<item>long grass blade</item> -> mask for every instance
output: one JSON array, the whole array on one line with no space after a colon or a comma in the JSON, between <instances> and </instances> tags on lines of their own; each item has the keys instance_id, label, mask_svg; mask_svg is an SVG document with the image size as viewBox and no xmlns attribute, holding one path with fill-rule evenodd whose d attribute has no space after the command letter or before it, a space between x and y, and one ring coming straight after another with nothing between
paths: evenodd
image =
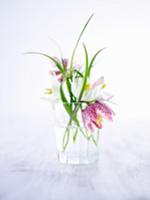
<instances>
[{"instance_id":1,"label":"long grass blade","mask_svg":"<svg viewBox=\"0 0 150 200\"><path fill-rule=\"evenodd\" d=\"M94 62L96 58L99 54L100 53L105 49L107 48L104 48L100 49L100 50L96 52L91 61L89 65L89 66L88 76L90 76L91 69L93 66Z\"/></svg>"},{"instance_id":2,"label":"long grass blade","mask_svg":"<svg viewBox=\"0 0 150 200\"><path fill-rule=\"evenodd\" d=\"M44 53L38 52L27 52L23 54L34 54L41 55L48 58L49 59L54 62L56 66L63 75L65 75L65 72L63 68L57 60L50 56Z\"/></svg>"},{"instance_id":3,"label":"long grass blade","mask_svg":"<svg viewBox=\"0 0 150 200\"><path fill-rule=\"evenodd\" d=\"M84 43L83 46L85 54L85 71L83 83L81 91L79 95L78 101L80 101L82 98L84 91L87 80L89 68L88 67L88 54L87 49Z\"/></svg>"},{"instance_id":4,"label":"long grass blade","mask_svg":"<svg viewBox=\"0 0 150 200\"><path fill-rule=\"evenodd\" d=\"M71 58L70 69L70 75L72 78L72 74L73 62L75 54L77 48L81 38L84 32L90 21L94 15L95 14L92 14L87 21L84 26L77 40L74 48L73 51Z\"/></svg>"}]
</instances>

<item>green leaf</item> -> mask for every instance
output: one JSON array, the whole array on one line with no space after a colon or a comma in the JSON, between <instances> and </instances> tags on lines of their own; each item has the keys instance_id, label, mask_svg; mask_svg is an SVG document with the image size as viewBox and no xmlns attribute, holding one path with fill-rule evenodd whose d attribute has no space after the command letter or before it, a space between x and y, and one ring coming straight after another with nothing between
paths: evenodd
<instances>
[{"instance_id":1,"label":"green leaf","mask_svg":"<svg viewBox=\"0 0 150 200\"><path fill-rule=\"evenodd\" d=\"M95 14L92 14L87 21L84 26L77 40L74 48L73 51L71 58L70 69L70 75L72 78L72 72L73 62L75 54L77 48L81 38L84 32L90 21L94 15Z\"/></svg>"},{"instance_id":2,"label":"green leaf","mask_svg":"<svg viewBox=\"0 0 150 200\"><path fill-rule=\"evenodd\" d=\"M88 77L89 76L90 76L91 69L93 66L93 64L95 60L99 53L103 51L105 48L104 48L100 49L100 50L96 52L91 61L89 65Z\"/></svg>"},{"instance_id":3,"label":"green leaf","mask_svg":"<svg viewBox=\"0 0 150 200\"><path fill-rule=\"evenodd\" d=\"M64 93L63 88L63 84L61 84L60 87L60 93L61 99L65 109L70 116L71 116L72 112L71 106L70 105Z\"/></svg>"},{"instance_id":4,"label":"green leaf","mask_svg":"<svg viewBox=\"0 0 150 200\"><path fill-rule=\"evenodd\" d=\"M72 107L73 95L71 87L71 84L68 78L64 79L66 80L66 84L70 98L70 105L72 109Z\"/></svg>"},{"instance_id":5,"label":"green leaf","mask_svg":"<svg viewBox=\"0 0 150 200\"><path fill-rule=\"evenodd\" d=\"M83 78L84 77L82 73L78 70L75 70L78 75L78 76Z\"/></svg>"},{"instance_id":6,"label":"green leaf","mask_svg":"<svg viewBox=\"0 0 150 200\"><path fill-rule=\"evenodd\" d=\"M87 50L85 44L83 44L83 46L85 54L85 62L86 60L85 65L85 71L83 83L80 94L78 99L78 103L82 98L82 96L84 92L85 87L87 80L89 67L88 69L88 55Z\"/></svg>"},{"instance_id":7,"label":"green leaf","mask_svg":"<svg viewBox=\"0 0 150 200\"><path fill-rule=\"evenodd\" d=\"M63 105L66 111L69 115L71 120L73 120L79 127L79 121L77 120L76 113L72 112L72 108L67 99L64 92L63 88L63 84L61 84L60 87L60 94Z\"/></svg>"},{"instance_id":8,"label":"green leaf","mask_svg":"<svg viewBox=\"0 0 150 200\"><path fill-rule=\"evenodd\" d=\"M57 60L50 56L46 54L39 52L27 52L23 54L36 54L41 55L48 58L55 63L56 66L63 75L65 75L65 72L63 68Z\"/></svg>"}]
</instances>

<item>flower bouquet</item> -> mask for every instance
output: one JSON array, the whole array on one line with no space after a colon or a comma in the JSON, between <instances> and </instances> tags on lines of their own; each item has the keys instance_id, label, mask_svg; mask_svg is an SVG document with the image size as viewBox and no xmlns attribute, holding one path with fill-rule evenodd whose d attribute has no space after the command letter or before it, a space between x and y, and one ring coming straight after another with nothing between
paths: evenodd
<instances>
[{"instance_id":1,"label":"flower bouquet","mask_svg":"<svg viewBox=\"0 0 150 200\"><path fill-rule=\"evenodd\" d=\"M110 102L113 96L106 93L105 89L106 85L104 81L104 77L102 76L97 80L91 84L91 71L95 63L97 57L104 49L104 48L97 51L92 58L89 58L88 52L85 44L83 42L83 48L85 56L85 64L82 66L75 64L74 61L75 54L81 38L85 30L93 16L92 14L85 24L78 38L74 48L72 54L70 61L65 58L61 58L53 57L43 53L37 52L28 52L28 54L39 54L46 57L50 60L52 64L50 72L51 80L52 80L51 87L46 89L46 94L50 95L51 104L53 108L54 114L58 114L58 115L61 120L57 122L56 127L57 131L57 141L59 153L59 160L64 163L81 164L89 163L94 162L98 160L99 149L98 147L100 130L102 129L103 120L106 119L112 121L114 113L112 109L105 102Z\"/></svg>"}]
</instances>

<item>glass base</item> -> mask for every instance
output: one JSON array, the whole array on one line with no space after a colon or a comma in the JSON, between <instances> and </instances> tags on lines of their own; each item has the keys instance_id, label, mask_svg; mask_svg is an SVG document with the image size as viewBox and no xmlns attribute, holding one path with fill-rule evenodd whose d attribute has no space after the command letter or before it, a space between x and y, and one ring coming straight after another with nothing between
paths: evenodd
<instances>
[{"instance_id":1,"label":"glass base","mask_svg":"<svg viewBox=\"0 0 150 200\"><path fill-rule=\"evenodd\" d=\"M74 154L66 152L59 152L58 155L58 159L61 163L66 164L80 165L81 164L88 164L92 163L97 162L99 158L99 154L98 152L93 154L81 154L83 155Z\"/></svg>"},{"instance_id":2,"label":"glass base","mask_svg":"<svg viewBox=\"0 0 150 200\"><path fill-rule=\"evenodd\" d=\"M56 135L56 141L58 153L58 159L61 163L68 164L72 164L76 165L83 164L89 164L98 161L99 157L99 133L98 129L91 133L86 130L84 130L84 127L80 128L77 126L73 124L66 129L66 127L61 127L57 126L55 129Z\"/></svg>"}]
</instances>

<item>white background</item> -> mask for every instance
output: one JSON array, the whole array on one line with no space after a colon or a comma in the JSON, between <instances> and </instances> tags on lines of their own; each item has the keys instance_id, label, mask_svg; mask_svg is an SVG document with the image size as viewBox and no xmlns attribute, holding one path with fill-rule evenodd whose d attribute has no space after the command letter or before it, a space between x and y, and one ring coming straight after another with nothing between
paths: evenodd
<instances>
[{"instance_id":1,"label":"white background","mask_svg":"<svg viewBox=\"0 0 150 200\"><path fill-rule=\"evenodd\" d=\"M150 54L150 0L144 0L71 0L0 0L0 200L19 200L34 199L39 200L86 199L105 200L113 198L117 200L138 199L149 199L150 172L149 167L150 149L149 145L150 137L149 131L150 113L150 96L149 92L150 80ZM100 48L107 47L107 49L99 56L97 64L93 71L94 78L104 75L108 90L115 95L114 101L119 105L113 107L116 113L116 116L113 122L104 127L101 137L100 145L101 151L100 164L98 170L95 166L84 168L75 168L59 166L56 162L56 147L54 141L54 134L50 123L53 115L50 111L49 104L40 98L43 97L44 89L49 86L49 71L51 67L51 63L44 58L36 55L22 55L27 51L39 51L47 53L53 56L59 56L59 51L53 41L57 41L61 47L65 57L70 57L73 48L77 37L86 20L93 13L95 13L94 17L91 22L84 35L81 42L85 42L91 55ZM81 44L80 44L75 60L80 63L85 63L82 57L83 51Z\"/></svg>"},{"instance_id":2,"label":"white background","mask_svg":"<svg viewBox=\"0 0 150 200\"><path fill-rule=\"evenodd\" d=\"M23 116L45 116L49 115L48 105L39 98L43 95L44 90L49 84L49 76L48 72L51 66L49 61L39 56L26 56L21 53L28 51L40 51L59 56L59 52L53 40L57 41L61 47L65 57L70 57L76 39L87 18L93 13L96 13L81 41L86 43L91 56L98 49L104 47L108 47L99 57L97 65L94 70L96 76L104 75L108 88L115 96L114 101L119 105L113 108L117 111L118 118L130 118L149 119L150 115L150 109L149 100L150 102L149 87L150 83L149 74L150 61L149 56L150 41L149 37L150 33L150 2L147 0L140 1L140 0L123 1L115 0L71 1L67 0L59 1L46 0L40 1L19 1L15 0L11 1L0 1L0 25L1 29L0 34L0 67L1 71L0 76L0 91L1 96L0 101L0 115L2 119L14 119ZM80 45L75 61L83 63L79 55L79 60L77 56L83 51Z\"/></svg>"}]
</instances>

